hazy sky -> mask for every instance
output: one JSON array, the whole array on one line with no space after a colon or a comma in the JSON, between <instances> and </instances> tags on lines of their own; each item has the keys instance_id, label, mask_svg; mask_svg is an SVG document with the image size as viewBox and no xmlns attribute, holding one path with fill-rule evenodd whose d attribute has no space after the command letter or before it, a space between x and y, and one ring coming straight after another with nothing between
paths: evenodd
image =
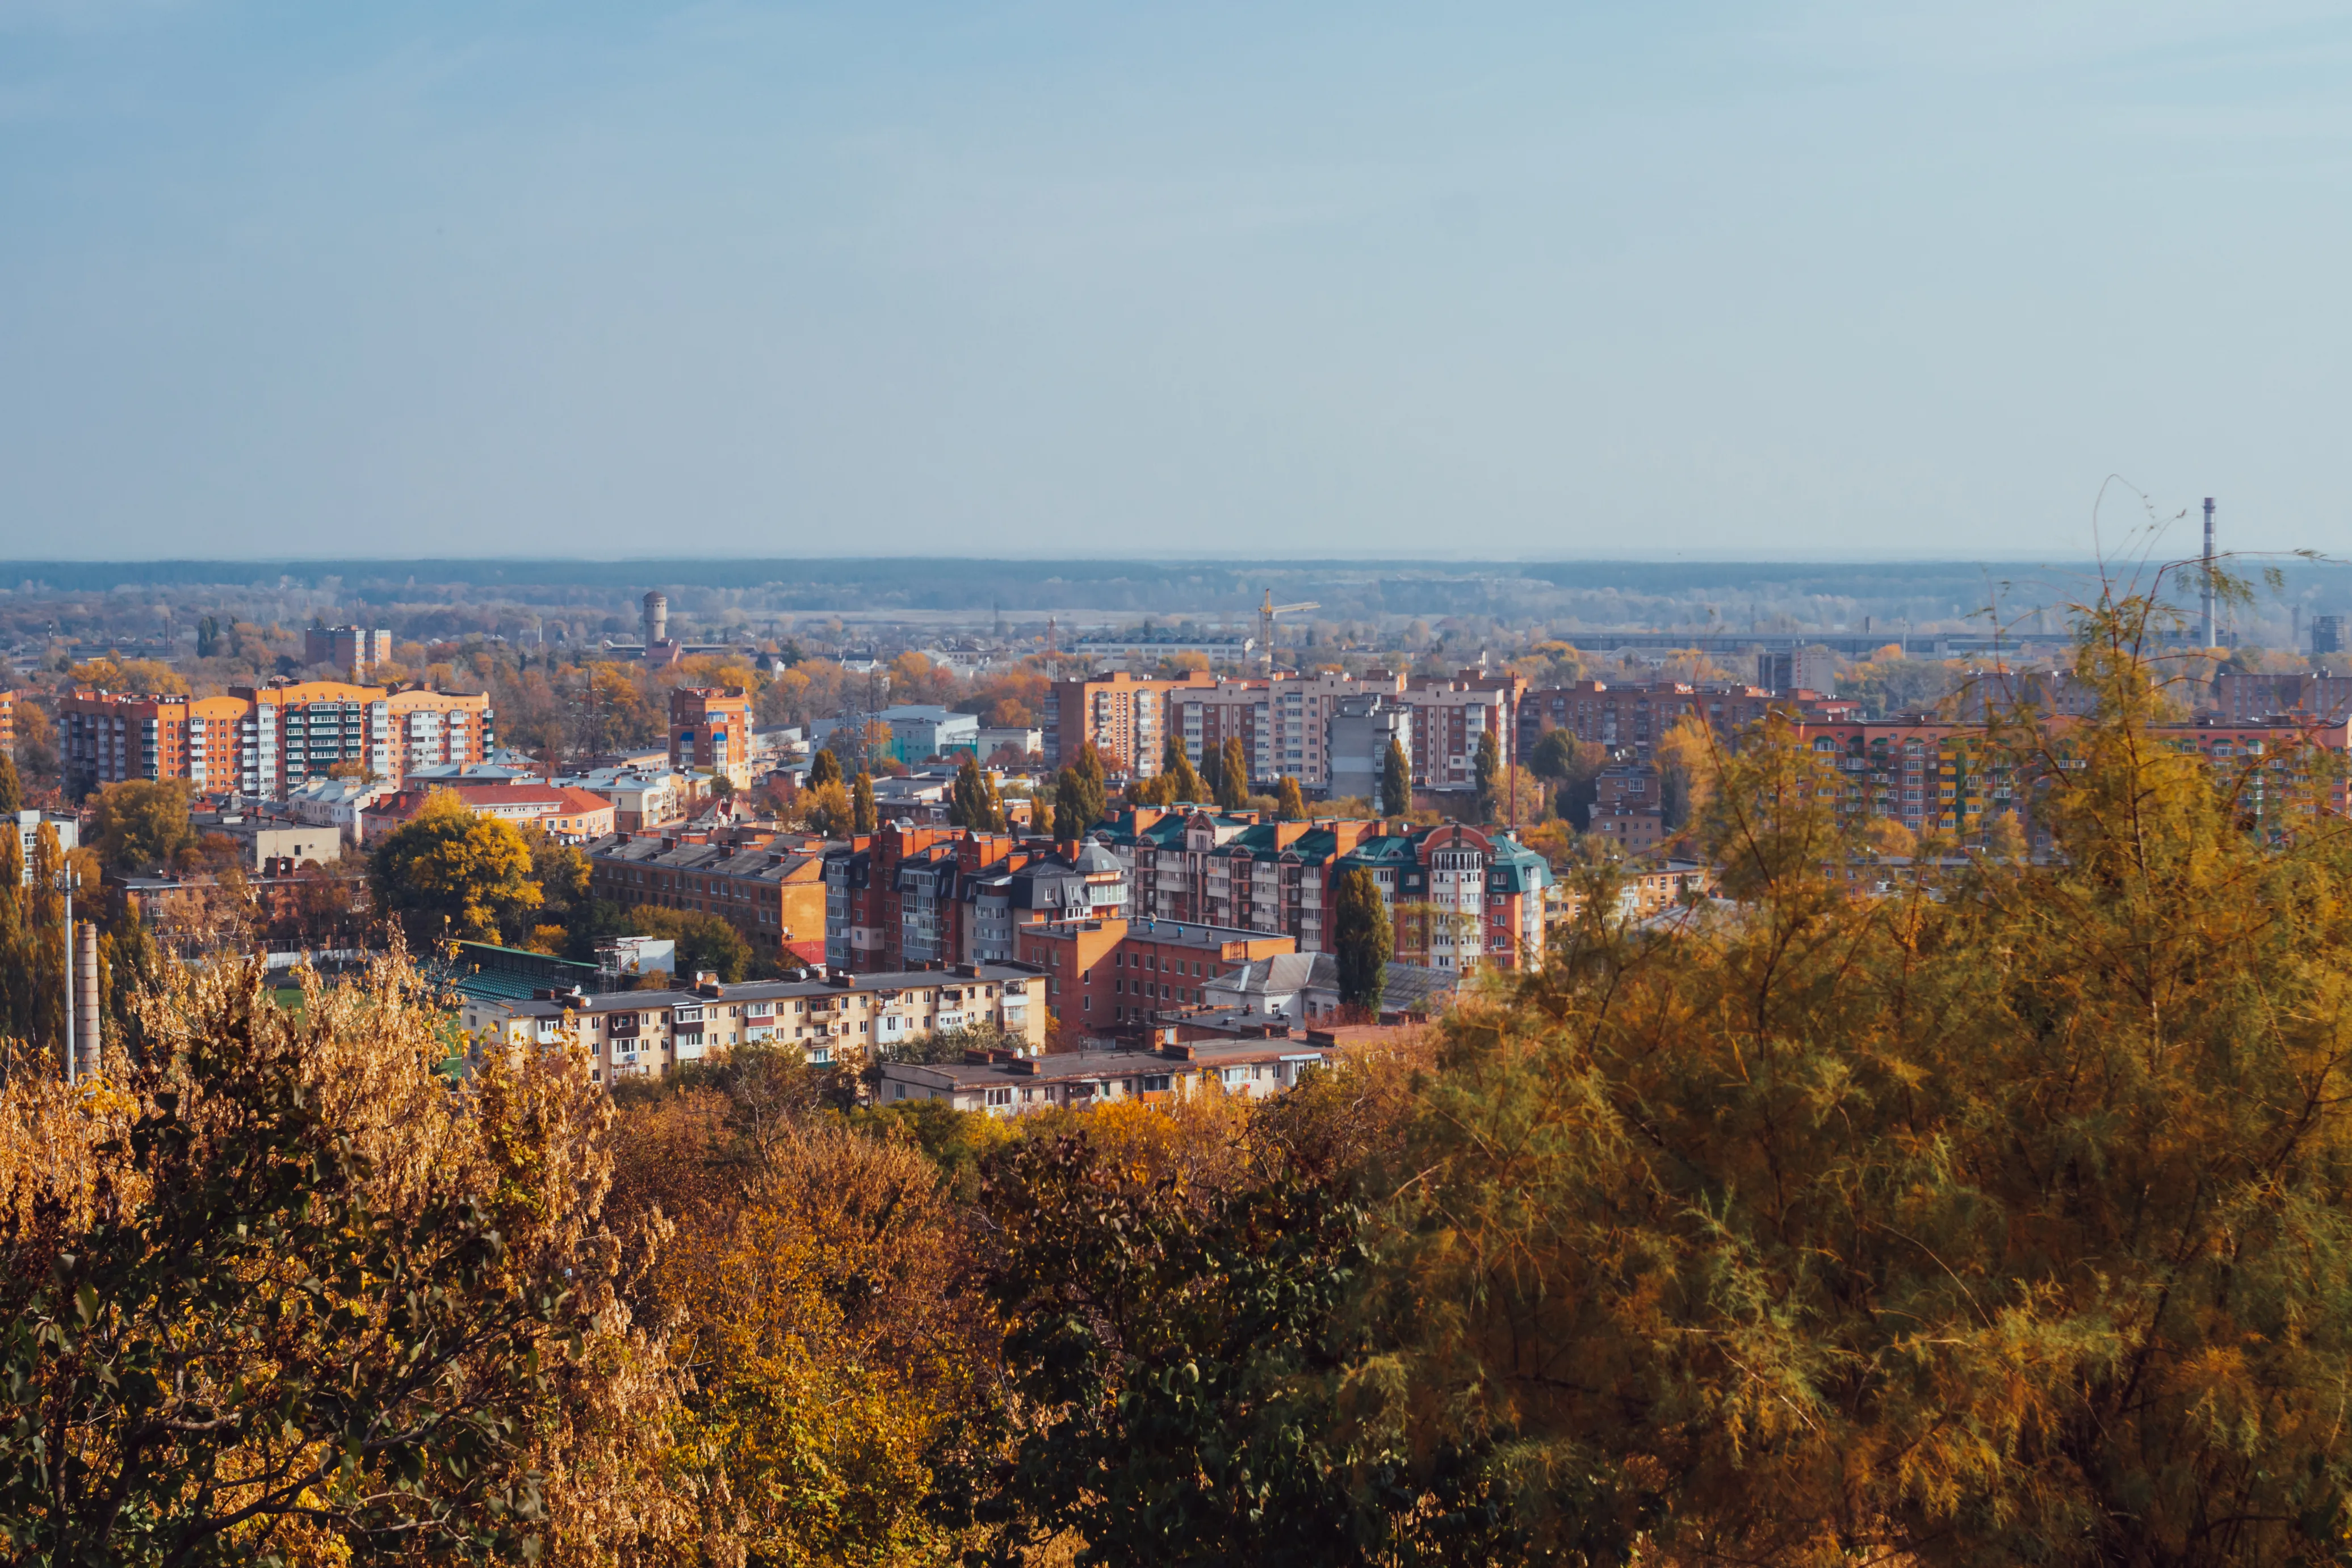
<instances>
[{"instance_id":1,"label":"hazy sky","mask_svg":"<svg viewBox=\"0 0 2352 1568\"><path fill-rule=\"evenodd\" d=\"M2171 511L2218 494L2230 543L2351 551L2352 7L2263 0L1569 5L1074 5L223 4L167 0L0 0L0 556L978 552L1985 557L2083 553L2100 480L2120 471Z\"/></svg>"}]
</instances>

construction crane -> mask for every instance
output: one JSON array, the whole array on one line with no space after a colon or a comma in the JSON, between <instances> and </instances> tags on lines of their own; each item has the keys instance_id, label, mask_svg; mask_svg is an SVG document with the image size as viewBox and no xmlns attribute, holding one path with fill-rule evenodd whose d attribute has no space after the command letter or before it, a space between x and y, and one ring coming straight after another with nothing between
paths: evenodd
<instances>
[{"instance_id":1,"label":"construction crane","mask_svg":"<svg viewBox=\"0 0 2352 1568\"><path fill-rule=\"evenodd\" d=\"M1275 664L1274 644L1276 619L1278 616L1320 609L1320 603L1309 601L1276 605L1268 589L1260 609L1260 658L1265 671L1270 675Z\"/></svg>"}]
</instances>

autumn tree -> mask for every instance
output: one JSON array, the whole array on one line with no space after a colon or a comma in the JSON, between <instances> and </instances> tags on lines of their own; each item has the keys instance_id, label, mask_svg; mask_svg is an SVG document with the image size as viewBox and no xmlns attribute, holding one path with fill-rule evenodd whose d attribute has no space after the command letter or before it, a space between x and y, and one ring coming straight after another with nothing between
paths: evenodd
<instances>
[{"instance_id":1,"label":"autumn tree","mask_svg":"<svg viewBox=\"0 0 2352 1568\"><path fill-rule=\"evenodd\" d=\"M869 834L877 830L878 816L873 780L868 773L860 771L855 778L850 790L852 831L858 834Z\"/></svg>"},{"instance_id":2,"label":"autumn tree","mask_svg":"<svg viewBox=\"0 0 2352 1568\"><path fill-rule=\"evenodd\" d=\"M0 751L0 816L13 821L19 811L23 809L23 793L21 782L14 759L4 751Z\"/></svg>"},{"instance_id":3,"label":"autumn tree","mask_svg":"<svg viewBox=\"0 0 2352 1568\"><path fill-rule=\"evenodd\" d=\"M1240 736L1227 736L1222 749L1216 804L1226 811L1244 808L1248 803L1250 776L1248 760Z\"/></svg>"},{"instance_id":4,"label":"autumn tree","mask_svg":"<svg viewBox=\"0 0 2352 1568\"><path fill-rule=\"evenodd\" d=\"M2338 1436L2343 1369L2352 1341L2352 1029L2345 1005L2352 843L2321 811L2332 770L2312 753L2285 805L2301 826L2272 843L2252 830L2251 793L2278 772L2176 752L2150 729L2153 595L2084 605L2074 671L2100 705L2064 734L1997 722L1988 739L2033 781L2032 813L2056 847L2045 864L1998 863L1868 900L1827 876L1848 843L1809 755L1777 720L1694 779L1694 824L1741 916L1630 930L1596 900L1540 970L1464 1005L1410 1134L1393 1230L1394 1412L1428 1443L1507 1430L1517 1446L1507 1488L1534 1555L1559 1554L1587 1518L1640 1510L1664 1560L2203 1564L2332 1560L2347 1534L2352 1458Z\"/></svg>"},{"instance_id":5,"label":"autumn tree","mask_svg":"<svg viewBox=\"0 0 2352 1568\"><path fill-rule=\"evenodd\" d=\"M1343 874L1335 898L1334 939L1341 1002L1377 1012L1383 989L1385 969L1393 951L1393 934L1389 911L1371 870L1358 866Z\"/></svg>"},{"instance_id":6,"label":"autumn tree","mask_svg":"<svg viewBox=\"0 0 2352 1568\"><path fill-rule=\"evenodd\" d=\"M1276 816L1283 822L1297 822L1306 820L1308 815L1307 808L1298 779L1290 775L1283 775L1279 782L1276 795Z\"/></svg>"},{"instance_id":7,"label":"autumn tree","mask_svg":"<svg viewBox=\"0 0 2352 1568\"><path fill-rule=\"evenodd\" d=\"M806 780L806 788L818 789L829 784L844 784L845 779L838 758L831 747L818 750L812 759Z\"/></svg>"},{"instance_id":8,"label":"autumn tree","mask_svg":"<svg viewBox=\"0 0 2352 1568\"><path fill-rule=\"evenodd\" d=\"M478 816L449 792L435 792L413 817L382 839L371 857L371 877L377 910L401 925L410 941L421 947L453 939L496 942L525 935L544 898L532 877L532 851L520 832L508 822Z\"/></svg>"},{"instance_id":9,"label":"autumn tree","mask_svg":"<svg viewBox=\"0 0 2352 1568\"><path fill-rule=\"evenodd\" d=\"M78 1096L48 1078L15 1078L0 1093L0 1235L16 1267L0 1273L0 1535L13 1562L149 1564L544 1555L551 1532L537 1433L560 1427L563 1391L606 1385L619 1348L610 1315L614 1251L593 1220L604 1182L604 1097L578 1056L494 1053L457 1094L434 1069L444 1052L440 1011L396 963L353 985L309 987L301 1010L278 1005L257 963L174 972L145 1005L152 1073ZM658 1479L650 1464L608 1478L623 1486ZM580 1541L583 1556L613 1552L624 1542Z\"/></svg>"},{"instance_id":10,"label":"autumn tree","mask_svg":"<svg viewBox=\"0 0 2352 1568\"><path fill-rule=\"evenodd\" d=\"M1181 736L1171 730L1165 739L1160 764L1160 777L1168 781L1167 804L1187 803L1208 804L1213 798L1208 786L1192 763Z\"/></svg>"},{"instance_id":11,"label":"autumn tree","mask_svg":"<svg viewBox=\"0 0 2352 1568\"><path fill-rule=\"evenodd\" d=\"M1495 731L1489 729L1481 731L1474 758L1474 776L1478 813L1481 820L1490 820L1494 813L1496 782L1502 771L1501 751Z\"/></svg>"},{"instance_id":12,"label":"autumn tree","mask_svg":"<svg viewBox=\"0 0 2352 1568\"><path fill-rule=\"evenodd\" d=\"M951 792L949 821L976 832L1000 833L1005 830L1004 812L992 780L982 771L976 757L968 752L961 764Z\"/></svg>"},{"instance_id":13,"label":"autumn tree","mask_svg":"<svg viewBox=\"0 0 2352 1568\"><path fill-rule=\"evenodd\" d=\"M95 838L100 854L109 868L121 872L142 871L170 864L181 850L196 841L189 813L194 786L183 780L130 780L102 786L94 799Z\"/></svg>"}]
</instances>

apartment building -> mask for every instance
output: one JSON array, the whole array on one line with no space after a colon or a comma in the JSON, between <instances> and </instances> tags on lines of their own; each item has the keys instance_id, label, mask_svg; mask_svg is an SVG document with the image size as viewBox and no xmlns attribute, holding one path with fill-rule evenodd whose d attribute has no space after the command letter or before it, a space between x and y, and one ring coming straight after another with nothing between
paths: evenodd
<instances>
[{"instance_id":1,"label":"apartment building","mask_svg":"<svg viewBox=\"0 0 2352 1568\"><path fill-rule=\"evenodd\" d=\"M1286 936L1301 952L1333 949L1339 880L1353 868L1370 869L1392 914L1412 925L1414 958L1399 947L1400 960L1467 969L1486 962L1506 968L1541 961L1543 890L1554 880L1548 862L1502 830L1486 832L1453 824L1396 831L1383 821L1325 819L1302 823L1262 823L1255 815L1143 809L1131 811L1092 838L1122 859L1131 881L1136 918L1203 924Z\"/></svg>"},{"instance_id":2,"label":"apartment building","mask_svg":"<svg viewBox=\"0 0 2352 1568\"><path fill-rule=\"evenodd\" d=\"M709 980L686 989L586 995L544 992L528 1000L467 999L463 1016L469 1032L514 1046L554 1047L576 1040L590 1055L597 1081L661 1075L683 1064L745 1045L767 1042L798 1047L814 1065L861 1065L876 1049L945 1032L987 1027L1015 1037L1028 1054L1044 1049L1045 1024L1034 973L1018 966L961 965L889 973L721 984Z\"/></svg>"},{"instance_id":3,"label":"apartment building","mask_svg":"<svg viewBox=\"0 0 2352 1568\"><path fill-rule=\"evenodd\" d=\"M8 752L12 757L16 733L16 708L18 695L15 690L0 689L0 750Z\"/></svg>"},{"instance_id":4,"label":"apartment building","mask_svg":"<svg viewBox=\"0 0 2352 1568\"><path fill-rule=\"evenodd\" d=\"M1664 837L1663 780L1657 769L1644 763L1622 763L1604 767L1595 778L1596 798L1589 813L1587 829L1624 855L1640 855L1655 848Z\"/></svg>"},{"instance_id":5,"label":"apartment building","mask_svg":"<svg viewBox=\"0 0 2352 1568\"><path fill-rule=\"evenodd\" d=\"M2042 841L2033 829L2031 805L2039 767L1992 745L1980 729L1913 715L1886 721L1797 726L1796 739L1811 752L1823 777L1815 791L1832 799L1842 818L1857 823L1876 816L1896 821L1916 832L1976 834L2001 813L2014 815L2038 848ZM2240 721L2210 716L2183 723L2149 726L2148 733L2158 743L2249 773L2244 800L2258 824L2280 824L2296 795L2311 784L2313 754L2352 750L2352 721L2280 715ZM2347 783L2340 775L2330 782L2322 804L2340 814L2347 809ZM2053 746L2064 762L2066 719L2052 721Z\"/></svg>"},{"instance_id":6,"label":"apartment building","mask_svg":"<svg viewBox=\"0 0 2352 1568\"><path fill-rule=\"evenodd\" d=\"M825 958L826 884L821 842L795 837L744 832L672 831L618 833L593 840L583 850L590 865L590 895L630 909L647 905L719 916L735 927L758 952L778 960L820 964Z\"/></svg>"},{"instance_id":7,"label":"apartment building","mask_svg":"<svg viewBox=\"0 0 2352 1568\"><path fill-rule=\"evenodd\" d=\"M397 784L415 766L481 763L492 746L492 719L488 696L437 692L419 687L389 690L339 682L274 682L260 688L233 688L226 696L202 699L79 690L59 700L60 760L68 788L76 795L126 779L185 779L204 790L230 790L269 798L346 764Z\"/></svg>"},{"instance_id":8,"label":"apartment building","mask_svg":"<svg viewBox=\"0 0 2352 1568\"><path fill-rule=\"evenodd\" d=\"M1122 670L1055 683L1050 690L1041 726L1043 752L1049 766L1058 768L1076 756L1082 744L1092 743L1104 757L1108 770L1146 777L1156 776L1170 722L1170 700L1173 693L1215 687L1217 679L1205 672L1192 672L1181 679L1139 679Z\"/></svg>"},{"instance_id":9,"label":"apartment building","mask_svg":"<svg viewBox=\"0 0 2352 1568\"><path fill-rule=\"evenodd\" d=\"M669 701L670 767L677 773L701 771L727 777L738 791L751 788L751 723L749 694L740 688L677 688L671 692Z\"/></svg>"},{"instance_id":10,"label":"apartment building","mask_svg":"<svg viewBox=\"0 0 2352 1568\"><path fill-rule=\"evenodd\" d=\"M1678 721L1686 715L1698 717L1727 742L1762 720L1776 707L1820 719L1832 719L1858 712L1855 705L1811 696L1780 698L1764 687L1664 682L1615 687L1593 680L1528 691L1519 705L1517 720L1522 752L1531 753L1548 731L1566 730L1578 740L1628 752L1645 762Z\"/></svg>"},{"instance_id":11,"label":"apartment building","mask_svg":"<svg viewBox=\"0 0 2352 1568\"><path fill-rule=\"evenodd\" d=\"M2212 683L2213 710L2219 718L2233 723L2279 715L2300 715L2337 723L2352 717L2352 675L2336 675L2328 671L2263 674L2225 670L2216 675Z\"/></svg>"},{"instance_id":12,"label":"apartment building","mask_svg":"<svg viewBox=\"0 0 2352 1568\"><path fill-rule=\"evenodd\" d=\"M1130 921L1109 917L1036 924L1018 931L1019 963L1044 972L1045 1005L1052 1021L1105 1033L1146 1022L1150 1012L1162 1007L1203 1006L1206 984L1241 963L1296 950L1287 935L1157 921Z\"/></svg>"},{"instance_id":13,"label":"apartment building","mask_svg":"<svg viewBox=\"0 0 2352 1568\"><path fill-rule=\"evenodd\" d=\"M392 635L388 630L343 626L336 627L311 627L305 631L305 665L331 664L362 680L373 667L392 660Z\"/></svg>"},{"instance_id":14,"label":"apartment building","mask_svg":"<svg viewBox=\"0 0 2352 1568\"><path fill-rule=\"evenodd\" d=\"M1129 888L1126 868L1100 845L1084 845L1066 857L1008 835L991 835L940 825L886 823L876 834L835 846L825 857L825 956L831 965L898 968L923 962L1003 962L1013 960L1016 929L1045 921L1126 913Z\"/></svg>"},{"instance_id":15,"label":"apartment building","mask_svg":"<svg viewBox=\"0 0 2352 1568\"><path fill-rule=\"evenodd\" d=\"M1026 1058L992 1052L987 1059L949 1064L887 1063L877 1092L882 1101L940 1100L959 1110L1008 1118L1054 1107L1080 1110L1127 1100L1160 1101L1195 1097L1213 1089L1252 1099L1268 1098L1296 1085L1307 1073L1328 1065L1342 1043L1328 1031L1309 1031L1301 1038L1286 1028L1269 1027L1252 1037L1212 1038L1146 1049L1087 1050Z\"/></svg>"}]
</instances>

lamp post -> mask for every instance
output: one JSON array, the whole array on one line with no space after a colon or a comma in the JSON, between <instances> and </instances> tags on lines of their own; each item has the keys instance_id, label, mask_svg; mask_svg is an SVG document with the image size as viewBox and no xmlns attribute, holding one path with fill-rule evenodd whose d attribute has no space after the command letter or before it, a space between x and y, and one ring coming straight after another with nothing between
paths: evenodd
<instances>
[{"instance_id":1,"label":"lamp post","mask_svg":"<svg viewBox=\"0 0 2352 1568\"><path fill-rule=\"evenodd\" d=\"M73 1085L77 1079L76 1060L74 974L77 957L74 942L73 895L79 886L78 874L69 863L59 867L53 876L53 886L63 897L63 966L65 1024L63 1066L65 1082Z\"/></svg>"}]
</instances>

